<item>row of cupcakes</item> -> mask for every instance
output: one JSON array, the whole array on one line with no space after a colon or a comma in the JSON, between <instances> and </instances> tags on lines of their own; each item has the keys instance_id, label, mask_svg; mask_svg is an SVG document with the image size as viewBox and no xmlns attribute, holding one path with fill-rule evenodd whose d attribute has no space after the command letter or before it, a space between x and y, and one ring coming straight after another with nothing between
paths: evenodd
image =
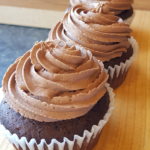
<instances>
[{"instance_id":1,"label":"row of cupcakes","mask_svg":"<svg viewBox=\"0 0 150 150\"><path fill-rule=\"evenodd\" d=\"M17 150L83 150L81 149L90 150L97 144L102 129L112 113L114 106L114 94L109 86L106 82L109 82L111 87L116 88L122 83L125 78L129 68L137 53L138 49L136 41L130 36L131 30L128 24L124 23L121 19L109 11L108 5L100 3L97 7L81 4L73 6L65 15L63 20L59 21L56 25L50 32L48 42L44 42L36 43L33 48L21 57L17 59L15 63L9 67L3 79L3 88L4 98L0 105L0 131L4 134Z\"/></svg>"},{"instance_id":2,"label":"row of cupcakes","mask_svg":"<svg viewBox=\"0 0 150 150\"><path fill-rule=\"evenodd\" d=\"M138 52L138 46L136 41L129 35L132 31L128 24L126 23L119 17L114 15L114 13L109 11L109 6L104 3L99 3L96 7L88 4L77 4L70 8L69 12L66 13L61 21L59 21L49 33L49 40L60 39L58 40L68 41L72 43L72 44L76 44L81 46L88 50L90 50L95 57L103 62L107 73L109 74L108 82L113 89L115 89L121 85L125 79L130 66Z\"/></svg>"}]
</instances>

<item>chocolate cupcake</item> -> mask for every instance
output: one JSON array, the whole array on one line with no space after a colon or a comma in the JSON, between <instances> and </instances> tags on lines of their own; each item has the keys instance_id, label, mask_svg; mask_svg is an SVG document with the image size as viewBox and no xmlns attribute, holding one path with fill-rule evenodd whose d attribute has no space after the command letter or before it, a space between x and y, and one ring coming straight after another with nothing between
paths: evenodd
<instances>
[{"instance_id":1,"label":"chocolate cupcake","mask_svg":"<svg viewBox=\"0 0 150 150\"><path fill-rule=\"evenodd\" d=\"M129 68L137 53L138 47L136 42L130 35L131 31L128 24L124 23L121 19L113 14L114 13L109 12L109 8L108 5L100 3L97 7L92 7L88 5L83 4L79 4L72 7L68 13L66 13L62 21L58 22L53 29L49 32L49 40L60 39L64 41L69 41L73 44L77 44L83 47L87 50L90 50L95 57L99 60L103 61L106 70L110 76L108 82L113 89L115 89L122 84L127 74Z\"/></svg>"},{"instance_id":2,"label":"chocolate cupcake","mask_svg":"<svg viewBox=\"0 0 150 150\"><path fill-rule=\"evenodd\" d=\"M132 21L134 17L134 12L132 7L133 1L134 0L117 0L119 1L113 0L70 0L70 2L71 6L69 8L72 6L76 5L77 4L83 3L85 4L90 3L88 4L92 5L96 7L100 1L101 3L106 2L107 2L108 5L110 9L110 11L115 13L115 15L123 19L123 21L129 24L131 24ZM69 11L69 9L67 10Z\"/></svg>"},{"instance_id":3,"label":"chocolate cupcake","mask_svg":"<svg viewBox=\"0 0 150 150\"><path fill-rule=\"evenodd\" d=\"M34 150L32 149L41 150L48 150L53 149L64 150L68 149L72 150L87 149L92 149L97 142L104 124L106 123L113 110L114 96L111 89L108 84L105 84L109 76L104 71L103 63L93 57L90 51L86 51L84 48L60 41L53 41L36 43L33 48L20 58L12 65L8 69L3 79L3 86L4 98L0 105L0 131L4 134L17 150Z\"/></svg>"}]
</instances>

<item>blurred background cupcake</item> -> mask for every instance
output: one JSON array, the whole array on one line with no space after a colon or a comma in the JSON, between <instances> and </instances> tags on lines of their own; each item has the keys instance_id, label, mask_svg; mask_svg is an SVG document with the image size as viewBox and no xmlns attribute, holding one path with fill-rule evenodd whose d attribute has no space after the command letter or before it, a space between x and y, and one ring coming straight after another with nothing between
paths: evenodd
<instances>
[{"instance_id":1,"label":"blurred background cupcake","mask_svg":"<svg viewBox=\"0 0 150 150\"><path fill-rule=\"evenodd\" d=\"M115 13L115 15L123 19L123 21L129 24L130 24L133 19L135 14L134 13L132 6L133 2L133 0L70 0L70 2L71 6L69 8L74 5L81 3L87 4L88 2L91 6L92 5L96 7L99 2L107 2L109 7L110 11Z\"/></svg>"},{"instance_id":2,"label":"blurred background cupcake","mask_svg":"<svg viewBox=\"0 0 150 150\"><path fill-rule=\"evenodd\" d=\"M64 150L68 148L71 150L87 149L91 149L96 145L103 127L108 120L114 107L114 94L108 84L105 84L108 78L108 74L104 72L104 67L103 63L94 58L91 52L87 51L83 48L61 41L53 41L36 43L33 48L21 57L16 60L16 62L9 67L3 79L3 86L4 98L0 105L0 131L13 145L18 150L34 150L32 149L41 150L48 150L53 149Z\"/></svg>"},{"instance_id":3,"label":"blurred background cupcake","mask_svg":"<svg viewBox=\"0 0 150 150\"><path fill-rule=\"evenodd\" d=\"M109 7L107 4L99 3L96 8L91 5L81 4L74 5L64 17L62 21L58 22L55 26L50 32L49 36L49 40L60 39L65 41L69 41L74 44L77 44L83 47L87 50L90 50L95 57L99 60L103 61L105 68L109 75L108 82L113 89L115 89L123 83L127 74L129 68L137 53L138 47L136 41L130 36L131 30L128 24L124 23L121 18L120 18L113 13L109 11Z\"/></svg>"}]
</instances>

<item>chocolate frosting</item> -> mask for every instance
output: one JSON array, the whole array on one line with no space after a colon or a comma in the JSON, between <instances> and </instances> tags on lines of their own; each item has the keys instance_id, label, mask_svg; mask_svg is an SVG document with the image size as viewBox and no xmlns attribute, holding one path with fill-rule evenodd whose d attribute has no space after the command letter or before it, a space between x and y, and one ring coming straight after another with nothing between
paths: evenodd
<instances>
[{"instance_id":1,"label":"chocolate frosting","mask_svg":"<svg viewBox=\"0 0 150 150\"><path fill-rule=\"evenodd\" d=\"M128 10L131 9L131 5L132 5L134 1L132 0L70 0L70 2L72 6L78 4L83 3L87 4L88 3L94 3L91 5L95 4L94 5L97 3L105 1L106 2L107 2L110 9L110 11L115 13L115 15L117 15L124 11L124 10Z\"/></svg>"},{"instance_id":2,"label":"chocolate frosting","mask_svg":"<svg viewBox=\"0 0 150 150\"><path fill-rule=\"evenodd\" d=\"M108 5L99 3L99 4L96 8L91 6L92 5L79 4L72 7L68 13L66 13L62 21L58 22L55 26L50 32L49 36L49 40L60 39L64 41L69 41L74 44L77 44L91 51L94 56L99 60L104 61L102 62L108 61L113 58L120 57L124 51L125 52L126 52L130 45L128 39L130 36L130 32L132 31L129 27L129 25L125 23L118 17L114 15L114 13L109 12L109 10Z\"/></svg>"},{"instance_id":3,"label":"chocolate frosting","mask_svg":"<svg viewBox=\"0 0 150 150\"><path fill-rule=\"evenodd\" d=\"M7 102L15 111L20 113L22 116L39 121L51 122L61 120L69 119L78 117L83 115L87 113L97 102L106 92L105 86L108 76L104 71L104 67L102 62L98 61L92 56L91 52L77 46L76 47L71 44L56 40L57 41L53 41L36 43L33 48L20 58L16 60L14 64L10 66L3 78L3 86L4 96Z\"/></svg>"}]
</instances>

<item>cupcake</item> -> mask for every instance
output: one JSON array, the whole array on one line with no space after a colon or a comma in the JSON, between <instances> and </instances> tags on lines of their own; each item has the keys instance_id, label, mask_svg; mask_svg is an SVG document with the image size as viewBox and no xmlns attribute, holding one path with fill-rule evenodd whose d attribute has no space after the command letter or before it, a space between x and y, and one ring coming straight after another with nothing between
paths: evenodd
<instances>
[{"instance_id":1,"label":"cupcake","mask_svg":"<svg viewBox=\"0 0 150 150\"><path fill-rule=\"evenodd\" d=\"M104 72L104 67L102 62L93 57L91 52L86 50L82 47L76 46L66 42L56 40L54 41L36 43L33 48L20 58L16 60L16 62L9 67L3 79L3 86L4 98L0 105L0 130L13 145L18 150L53 150L51 149L64 150L69 149L69 150L92 149L96 144L99 138L102 129L112 112L114 103L114 95L112 90L106 82L108 78L108 74Z\"/></svg>"},{"instance_id":2,"label":"cupcake","mask_svg":"<svg viewBox=\"0 0 150 150\"><path fill-rule=\"evenodd\" d=\"M76 5L77 4L82 3L86 4L88 3L95 6L100 2L107 2L111 12L114 12L116 16L117 16L123 19L123 21L129 24L130 24L134 17L134 12L132 7L133 1L134 0L116 0L118 1L114 0L70 0L70 2L71 6L69 8L72 6ZM67 10L69 11L69 9Z\"/></svg>"},{"instance_id":3,"label":"cupcake","mask_svg":"<svg viewBox=\"0 0 150 150\"><path fill-rule=\"evenodd\" d=\"M99 60L103 61L106 71L110 75L108 81L108 82L113 89L115 89L121 85L125 78L127 74L129 68L137 53L138 47L136 42L130 35L131 31L128 24L124 23L120 18L116 16L111 12L109 12L109 8L107 4L103 4L99 3L98 7L92 7L88 5L83 4L79 4L72 7L68 13L66 13L62 21L59 21L55 26L49 33L49 40L60 39L64 41L69 41L73 44L77 44L83 47L87 50L90 50L95 57Z\"/></svg>"}]
</instances>

